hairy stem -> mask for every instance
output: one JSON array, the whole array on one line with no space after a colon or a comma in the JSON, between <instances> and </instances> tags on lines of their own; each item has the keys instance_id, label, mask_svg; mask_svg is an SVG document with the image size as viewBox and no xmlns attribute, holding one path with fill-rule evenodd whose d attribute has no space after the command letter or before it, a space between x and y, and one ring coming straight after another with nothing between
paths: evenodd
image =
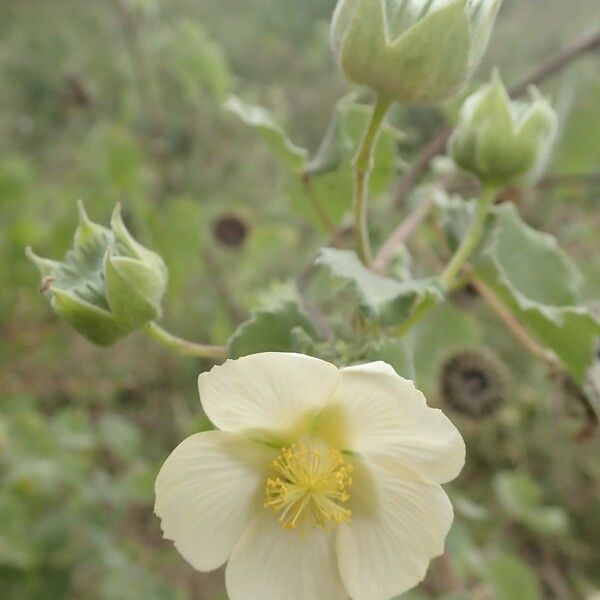
<instances>
[{"instance_id":1,"label":"hairy stem","mask_svg":"<svg viewBox=\"0 0 600 600\"><path fill-rule=\"evenodd\" d=\"M204 358L218 361L225 360L228 355L228 351L227 347L209 345L194 343L178 337L170 333L154 322L150 322L144 328L144 332L150 337L167 348L182 355L193 357Z\"/></svg>"},{"instance_id":2,"label":"hairy stem","mask_svg":"<svg viewBox=\"0 0 600 600\"><path fill-rule=\"evenodd\" d=\"M374 106L372 114L353 162L354 178L354 221L357 251L360 258L365 265L369 266L371 259L371 247L368 226L368 196L369 178L373 165L373 155L383 121L391 102L386 99L379 98Z\"/></svg>"},{"instance_id":3,"label":"hairy stem","mask_svg":"<svg viewBox=\"0 0 600 600\"><path fill-rule=\"evenodd\" d=\"M410 238L427 217L434 204L433 194L418 205L396 228L382 246L373 264L373 269L378 272L383 273L393 259L398 248Z\"/></svg>"},{"instance_id":4,"label":"hairy stem","mask_svg":"<svg viewBox=\"0 0 600 600\"><path fill-rule=\"evenodd\" d=\"M465 237L449 263L442 274L440 279L445 288L449 288L460 271L465 262L469 259L479 243L482 237L488 215L493 204L497 193L497 189L492 187L488 187L484 189L481 199L477 202L477 209L475 217Z\"/></svg>"}]
</instances>

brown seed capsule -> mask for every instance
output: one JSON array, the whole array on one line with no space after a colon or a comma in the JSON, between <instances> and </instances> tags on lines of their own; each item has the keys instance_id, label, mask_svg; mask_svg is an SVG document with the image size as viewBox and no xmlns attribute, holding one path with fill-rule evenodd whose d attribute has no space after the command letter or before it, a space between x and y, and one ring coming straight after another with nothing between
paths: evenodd
<instances>
[{"instance_id":1,"label":"brown seed capsule","mask_svg":"<svg viewBox=\"0 0 600 600\"><path fill-rule=\"evenodd\" d=\"M225 246L233 248L238 248L243 245L247 237L248 231L248 227L245 221L237 215L227 214L218 218L213 225L213 234L218 242Z\"/></svg>"},{"instance_id":2,"label":"brown seed capsule","mask_svg":"<svg viewBox=\"0 0 600 600\"><path fill-rule=\"evenodd\" d=\"M476 419L482 419L494 413L505 399L507 392L507 382L506 367L490 350L482 348L464 350L451 355L443 364L440 372L439 383L442 398L449 408L460 414Z\"/></svg>"}]
</instances>

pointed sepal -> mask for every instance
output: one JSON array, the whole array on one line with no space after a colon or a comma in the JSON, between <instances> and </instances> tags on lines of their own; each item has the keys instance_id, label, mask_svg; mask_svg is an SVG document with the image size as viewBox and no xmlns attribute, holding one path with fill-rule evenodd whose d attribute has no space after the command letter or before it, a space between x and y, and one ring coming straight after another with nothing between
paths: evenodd
<instances>
[{"instance_id":1,"label":"pointed sepal","mask_svg":"<svg viewBox=\"0 0 600 600\"><path fill-rule=\"evenodd\" d=\"M162 258L136 241L124 225L118 205L113 213L109 229L91 221L81 201L78 205L79 222L74 238L73 248L68 251L63 261L54 261L40 257L28 248L26 252L27 256L38 269L42 277L42 290L47 292L54 310L77 331L89 340L99 345L109 345L161 315L161 303L168 281L168 273Z\"/></svg>"}]
</instances>

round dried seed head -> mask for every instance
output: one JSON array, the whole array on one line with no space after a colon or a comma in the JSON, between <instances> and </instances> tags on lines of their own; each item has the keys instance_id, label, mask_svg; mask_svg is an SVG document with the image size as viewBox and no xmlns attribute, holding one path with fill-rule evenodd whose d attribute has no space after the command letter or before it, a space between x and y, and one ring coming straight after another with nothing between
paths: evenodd
<instances>
[{"instance_id":1,"label":"round dried seed head","mask_svg":"<svg viewBox=\"0 0 600 600\"><path fill-rule=\"evenodd\" d=\"M241 217L231 214L227 214L219 217L213 224L213 233L216 240L223 245L232 248L238 248L242 246L247 238L248 230L248 225Z\"/></svg>"},{"instance_id":2,"label":"round dried seed head","mask_svg":"<svg viewBox=\"0 0 600 600\"><path fill-rule=\"evenodd\" d=\"M446 359L442 365L439 378L439 384L441 396L444 402L451 410L474 419L482 419L493 414L507 397L507 379L506 367L490 350L483 348L464 350L453 354Z\"/></svg>"}]
</instances>

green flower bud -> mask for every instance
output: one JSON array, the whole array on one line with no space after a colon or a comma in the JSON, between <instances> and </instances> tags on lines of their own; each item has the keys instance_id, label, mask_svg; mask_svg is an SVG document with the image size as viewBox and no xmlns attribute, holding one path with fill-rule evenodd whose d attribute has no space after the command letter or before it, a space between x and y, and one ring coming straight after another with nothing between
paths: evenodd
<instances>
[{"instance_id":1,"label":"green flower bud","mask_svg":"<svg viewBox=\"0 0 600 600\"><path fill-rule=\"evenodd\" d=\"M42 291L48 294L53 309L83 336L97 345L109 345L152 320L159 318L161 313L160 303L167 285L168 273L165 265L160 256L140 245L131 235L122 221L119 204L113 211L110 230L92 222L86 214L83 204L78 202L79 224L74 237L74 245L61 262L38 257L29 247L26 251L28 258L36 265L42 276Z\"/></svg>"},{"instance_id":2,"label":"green flower bud","mask_svg":"<svg viewBox=\"0 0 600 600\"><path fill-rule=\"evenodd\" d=\"M539 177L545 168L557 133L558 119L552 107L536 88L530 88L531 102L511 101L497 72L493 72L492 81L467 99L461 110L459 123L449 143L451 155L457 165L474 174L486 185L506 185L516 183L530 183Z\"/></svg>"},{"instance_id":3,"label":"green flower bud","mask_svg":"<svg viewBox=\"0 0 600 600\"><path fill-rule=\"evenodd\" d=\"M400 102L406 105L438 102L453 96L461 89L479 63L487 44L502 0L339 0L332 19L331 38L334 51L347 78L354 83L370 86L382 97Z\"/></svg>"}]
</instances>

